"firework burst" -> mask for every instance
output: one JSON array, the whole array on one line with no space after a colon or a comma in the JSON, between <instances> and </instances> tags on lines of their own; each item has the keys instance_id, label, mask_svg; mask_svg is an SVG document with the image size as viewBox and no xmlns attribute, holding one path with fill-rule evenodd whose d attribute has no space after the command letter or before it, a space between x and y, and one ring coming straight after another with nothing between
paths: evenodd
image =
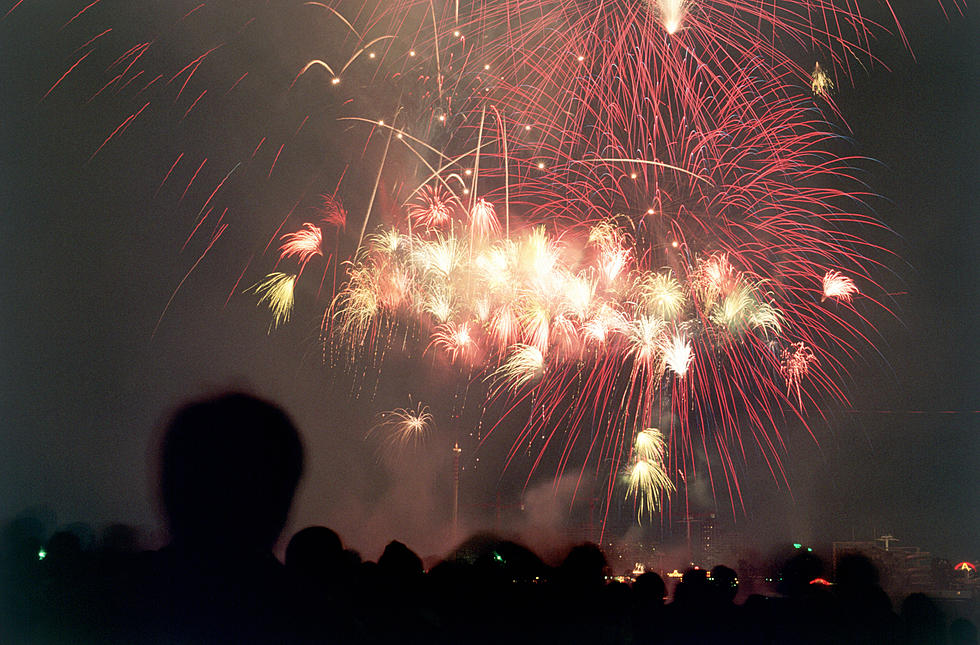
<instances>
[{"instance_id":1,"label":"firework burst","mask_svg":"<svg viewBox=\"0 0 980 645\"><path fill-rule=\"evenodd\" d=\"M396 0L374 3L302 3L303 21L327 29L328 52L297 52L297 65L284 75L285 102L305 106L285 127L259 132L225 169L176 151L158 191L186 175L177 204L201 199L193 233L228 226L217 204L237 181L257 195L289 185L316 214L313 224L290 212L272 228L266 249L279 242L277 262L297 262L297 272L272 272L249 289L272 311L271 330L289 321L297 281L315 279L325 356L382 356L395 347L485 379L488 409L511 397L508 415L527 415L515 441L532 453L529 478L547 451L560 444L561 468L577 459L607 482L607 511L620 473L631 470L629 490L642 514L663 508L675 486L687 486L687 467L702 459L723 472L733 512L741 501L737 478L748 435L782 480L779 433L787 416L805 421L803 401L848 401L838 382L869 335L866 318L852 306L859 278L867 305L876 306L875 260L861 256L864 232L880 225L860 210L863 196L852 158L838 158L832 78L847 77L855 59L873 60L868 44L880 30L851 0L787 0L774 3L727 0L600 0L586 5L555 0L514 0L469 4L445 0ZM196 86L208 64L228 50L211 45L173 69L150 69L156 41L147 39L115 56L105 88L138 101L93 154L120 138L153 105L174 105L180 120L197 117L222 92L232 101L251 82L247 70L215 90ZM308 131L334 132L330 186L292 187L279 170ZM780 48L782 42L802 45L827 66L805 67ZM98 35L48 93L53 93L101 42ZM836 313L813 297L822 274L822 297L851 305ZM204 20L207 12L192 9L177 24ZM196 196L209 171L216 187Z\"/></svg>"}]
</instances>

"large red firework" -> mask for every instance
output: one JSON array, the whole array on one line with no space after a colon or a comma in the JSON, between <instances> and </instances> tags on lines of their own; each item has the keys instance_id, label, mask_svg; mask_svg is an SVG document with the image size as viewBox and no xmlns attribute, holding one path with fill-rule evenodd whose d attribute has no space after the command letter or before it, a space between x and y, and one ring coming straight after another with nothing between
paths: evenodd
<instances>
[{"instance_id":1,"label":"large red firework","mask_svg":"<svg viewBox=\"0 0 980 645\"><path fill-rule=\"evenodd\" d=\"M493 408L527 416L510 454L530 453L529 476L552 453L559 476L571 468L600 476L608 509L642 432L659 425L666 439L657 464L681 492L701 463L712 487L736 507L742 502L737 474L753 443L777 480L783 480L781 428L788 416L803 420L826 400L848 401L843 383L849 361L871 343L864 311L877 304L875 270L882 250L866 234L881 225L864 212L865 191L854 178L857 159L843 155L832 121L841 122L830 88L856 64L873 64L872 41L886 31L853 0L396 0L362 3L302 2L292 9L330 34L324 51L292 53L297 63L280 77L276 91L287 100L329 96L294 122L269 128L229 154L204 193L189 243L207 221L214 225L205 255L228 226L220 204L227 181L265 187L278 180L277 166L310 130L344 131L343 141L319 205L302 214L318 176L303 184L286 214L275 222L263 252L280 252L271 264L323 267L318 282L324 343L358 362L379 346L415 344L426 357L444 352L470 378L484 375ZM112 78L95 94L128 92L137 104L94 151L94 156L165 99L182 120L195 117L219 92L223 109L250 81L246 68L201 89L194 81L198 70L228 50L241 51L257 17L231 11L217 40L166 72L153 54L153 37L127 48L108 66ZM160 189L186 170L179 204L212 167L181 152L164 172ZM290 311L297 277L282 273L284 288L264 295L277 311ZM95 51L108 29L89 38L50 94ZM204 19L207 8L189 6L170 18L176 28ZM887 0L870 6L902 33ZM342 207L338 194L348 194L362 216ZM86 6L68 24L101 7ZM253 252L243 275L258 265Z\"/></svg>"}]
</instances>

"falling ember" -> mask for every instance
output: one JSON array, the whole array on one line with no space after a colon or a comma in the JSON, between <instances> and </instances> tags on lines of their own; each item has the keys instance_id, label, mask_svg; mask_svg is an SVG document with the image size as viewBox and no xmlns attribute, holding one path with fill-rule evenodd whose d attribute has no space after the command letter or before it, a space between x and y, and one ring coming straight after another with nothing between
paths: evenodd
<instances>
[{"instance_id":1,"label":"falling ember","mask_svg":"<svg viewBox=\"0 0 980 645\"><path fill-rule=\"evenodd\" d=\"M828 298L835 298L844 302L851 302L853 295L859 293L857 286L851 278L843 275L837 271L831 270L826 273L822 280L823 290L822 301Z\"/></svg>"}]
</instances>

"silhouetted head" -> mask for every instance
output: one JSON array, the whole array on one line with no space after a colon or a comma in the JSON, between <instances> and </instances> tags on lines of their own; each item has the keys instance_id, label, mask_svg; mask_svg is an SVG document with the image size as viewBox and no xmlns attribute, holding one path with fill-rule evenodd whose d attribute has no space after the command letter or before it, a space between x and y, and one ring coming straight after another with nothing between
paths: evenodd
<instances>
[{"instance_id":1,"label":"silhouetted head","mask_svg":"<svg viewBox=\"0 0 980 645\"><path fill-rule=\"evenodd\" d=\"M600 588L605 582L604 576L607 565L605 556L599 547L592 543L587 543L573 547L560 566L558 573L565 584L579 588Z\"/></svg>"},{"instance_id":2,"label":"silhouetted head","mask_svg":"<svg viewBox=\"0 0 980 645\"><path fill-rule=\"evenodd\" d=\"M286 414L277 406L247 394L231 393L186 405L176 412L166 430L162 445L160 468L160 493L170 532L175 542L196 547L239 550L268 550L273 546L285 523L302 470L303 450L297 430Z\"/></svg>"},{"instance_id":3,"label":"silhouetted head","mask_svg":"<svg viewBox=\"0 0 980 645\"><path fill-rule=\"evenodd\" d=\"M109 526L104 529L101 535L100 544L100 550L106 553L117 553L121 554L134 553L139 552L141 545L141 535L139 530L132 526L120 523L116 523Z\"/></svg>"},{"instance_id":4,"label":"silhouetted head","mask_svg":"<svg viewBox=\"0 0 980 645\"><path fill-rule=\"evenodd\" d=\"M674 605L705 605L710 599L710 589L707 578L707 573L704 569L696 568L692 568L685 571L680 581L675 588L674 593Z\"/></svg>"},{"instance_id":5,"label":"silhouetted head","mask_svg":"<svg viewBox=\"0 0 980 645\"><path fill-rule=\"evenodd\" d=\"M726 601L733 601L737 593L738 587L738 580L736 572L732 569L724 565L717 565L711 571L711 583L715 588L721 598Z\"/></svg>"},{"instance_id":6,"label":"silhouetted head","mask_svg":"<svg viewBox=\"0 0 980 645\"><path fill-rule=\"evenodd\" d=\"M949 630L949 645L977 645L978 641L978 631L976 626L970 620L963 618L957 618L950 623Z\"/></svg>"},{"instance_id":7,"label":"silhouetted head","mask_svg":"<svg viewBox=\"0 0 980 645\"><path fill-rule=\"evenodd\" d=\"M58 568L67 566L77 563L82 554L81 540L75 533L66 530L62 530L53 534L49 540L45 548L46 552L46 565L53 568Z\"/></svg>"},{"instance_id":8,"label":"silhouetted head","mask_svg":"<svg viewBox=\"0 0 980 645\"><path fill-rule=\"evenodd\" d=\"M906 635L909 640L926 645L945 642L945 630L946 620L939 606L930 598L922 593L911 593L903 602L901 606L901 617L905 625Z\"/></svg>"},{"instance_id":9,"label":"silhouetted head","mask_svg":"<svg viewBox=\"0 0 980 645\"><path fill-rule=\"evenodd\" d=\"M864 555L856 553L842 555L837 564L836 575L838 588L855 589L862 589L878 585L878 571L872 561Z\"/></svg>"},{"instance_id":10,"label":"silhouetted head","mask_svg":"<svg viewBox=\"0 0 980 645\"><path fill-rule=\"evenodd\" d=\"M321 526L311 526L298 531L290 540L285 553L285 563L287 567L296 571L314 577L318 577L332 574L340 567L343 554L343 546L338 534L329 528Z\"/></svg>"},{"instance_id":11,"label":"silhouetted head","mask_svg":"<svg viewBox=\"0 0 980 645\"><path fill-rule=\"evenodd\" d=\"M658 606L663 605L666 595L666 586L661 576L655 572L651 571L647 571L637 577L632 586L634 598L637 606L641 607Z\"/></svg>"},{"instance_id":12,"label":"silhouetted head","mask_svg":"<svg viewBox=\"0 0 980 645\"><path fill-rule=\"evenodd\" d=\"M392 540L385 548L378 561L378 565L385 574L391 577L401 579L410 579L423 573L423 564L421 558L405 545L397 540Z\"/></svg>"}]
</instances>

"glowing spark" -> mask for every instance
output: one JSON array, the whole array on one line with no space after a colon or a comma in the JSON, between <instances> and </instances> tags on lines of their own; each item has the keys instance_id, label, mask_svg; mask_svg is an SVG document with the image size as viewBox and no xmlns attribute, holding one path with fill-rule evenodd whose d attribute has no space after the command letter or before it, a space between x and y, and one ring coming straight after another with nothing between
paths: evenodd
<instances>
[{"instance_id":1,"label":"glowing spark","mask_svg":"<svg viewBox=\"0 0 980 645\"><path fill-rule=\"evenodd\" d=\"M587 321L583 326L583 335L588 339L598 344L602 344L606 342L608 335L613 332L619 332L623 331L628 327L624 316L621 312L604 303L599 309L594 316Z\"/></svg>"},{"instance_id":2,"label":"glowing spark","mask_svg":"<svg viewBox=\"0 0 980 645\"><path fill-rule=\"evenodd\" d=\"M418 263L422 268L424 272L443 278L448 278L460 265L463 259L462 241L455 237L444 237L440 236L433 240L420 243L414 253Z\"/></svg>"},{"instance_id":3,"label":"glowing spark","mask_svg":"<svg viewBox=\"0 0 980 645\"><path fill-rule=\"evenodd\" d=\"M599 260L599 267L601 272L609 283L613 282L627 266L631 258L631 254L628 249L620 248L607 248L602 251Z\"/></svg>"},{"instance_id":4,"label":"glowing spark","mask_svg":"<svg viewBox=\"0 0 980 645\"><path fill-rule=\"evenodd\" d=\"M756 295L756 287L740 279L732 288L713 308L709 318L716 324L725 328L729 333L737 334L749 328L760 329L767 334L770 330L777 333L781 330L781 313L769 303L760 301Z\"/></svg>"},{"instance_id":5,"label":"glowing spark","mask_svg":"<svg viewBox=\"0 0 980 645\"><path fill-rule=\"evenodd\" d=\"M428 299L425 304L424 310L429 313L440 322L444 323L449 320L453 313L453 307L451 295L445 292L440 293L433 293Z\"/></svg>"},{"instance_id":6,"label":"glowing spark","mask_svg":"<svg viewBox=\"0 0 980 645\"><path fill-rule=\"evenodd\" d=\"M511 256L513 252L513 247L508 245L497 245L480 253L475 260L475 264L480 275L487 283L491 290L501 290L512 286L512 278L510 270Z\"/></svg>"},{"instance_id":7,"label":"glowing spark","mask_svg":"<svg viewBox=\"0 0 980 645\"><path fill-rule=\"evenodd\" d=\"M585 320L588 316L594 299L597 286L594 281L585 276L574 276L563 282L562 294L566 310L580 320Z\"/></svg>"},{"instance_id":8,"label":"glowing spark","mask_svg":"<svg viewBox=\"0 0 980 645\"><path fill-rule=\"evenodd\" d=\"M666 323L661 319L648 316L643 316L631 322L628 337L629 342L628 351L636 360L649 369L653 370L655 359L661 354L665 341Z\"/></svg>"},{"instance_id":9,"label":"glowing spark","mask_svg":"<svg viewBox=\"0 0 980 645\"><path fill-rule=\"evenodd\" d=\"M831 270L822 279L823 291L822 301L828 298L835 298L841 301L847 302L851 302L853 295L860 292L851 278L843 275L837 271Z\"/></svg>"},{"instance_id":10,"label":"glowing spark","mask_svg":"<svg viewBox=\"0 0 980 645\"><path fill-rule=\"evenodd\" d=\"M489 327L490 334L499 346L506 347L519 337L520 331L520 323L510 303L505 303L496 309L493 314Z\"/></svg>"},{"instance_id":11,"label":"glowing spark","mask_svg":"<svg viewBox=\"0 0 980 645\"><path fill-rule=\"evenodd\" d=\"M736 273L728 260L727 253L717 253L710 256L699 264L695 276L695 284L704 295L706 300L710 303L721 293L728 290Z\"/></svg>"},{"instance_id":12,"label":"glowing spark","mask_svg":"<svg viewBox=\"0 0 980 645\"><path fill-rule=\"evenodd\" d=\"M549 334L550 312L542 303L533 301L528 303L519 318L523 324L525 341L535 346L543 353L547 351L549 344Z\"/></svg>"},{"instance_id":13,"label":"glowing spark","mask_svg":"<svg viewBox=\"0 0 980 645\"><path fill-rule=\"evenodd\" d=\"M382 254L391 255L395 254L408 239L395 229L387 229L379 232L369 237L368 244L374 250Z\"/></svg>"},{"instance_id":14,"label":"glowing spark","mask_svg":"<svg viewBox=\"0 0 980 645\"><path fill-rule=\"evenodd\" d=\"M415 409L399 408L380 413L381 421L369 431L369 434L381 434L382 451L385 456L391 457L407 448L419 448L424 444L431 430L432 417L428 407L420 403Z\"/></svg>"}]
</instances>

